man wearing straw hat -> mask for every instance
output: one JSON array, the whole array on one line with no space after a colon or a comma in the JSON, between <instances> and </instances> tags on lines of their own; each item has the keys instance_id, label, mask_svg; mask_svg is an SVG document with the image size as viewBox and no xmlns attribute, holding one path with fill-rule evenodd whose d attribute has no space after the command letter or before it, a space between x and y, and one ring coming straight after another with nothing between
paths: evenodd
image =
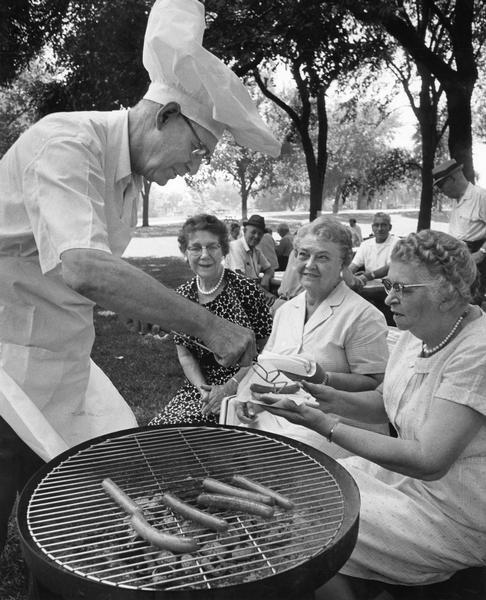
<instances>
[{"instance_id":1,"label":"man wearing straw hat","mask_svg":"<svg viewBox=\"0 0 486 600\"><path fill-rule=\"evenodd\" d=\"M480 304L485 301L486 283L486 190L476 185L471 184L465 177L462 169L463 165L453 159L449 159L435 166L432 172L434 184L447 196L452 199L452 205L449 224L449 233L466 243L477 265L479 276L479 291L476 301Z\"/></svg>"},{"instance_id":2,"label":"man wearing straw hat","mask_svg":"<svg viewBox=\"0 0 486 600\"><path fill-rule=\"evenodd\" d=\"M114 386L89 357L94 338L93 309L95 303L141 322L158 323L162 329L192 334L213 351L221 364L250 364L256 350L252 332L222 319L184 298L121 259L135 225L142 176L161 185L178 175L195 174L203 160L208 160L224 130L229 130L237 143L277 157L281 147L259 116L243 83L228 67L201 46L205 24L203 5L196 0L157 0L149 16L142 59L152 81L144 98L129 111L60 113L45 117L30 128L14 144L0 162L0 414L0 550L5 540L7 520L17 491L38 464L77 443L111 431L136 426L135 417Z\"/></svg>"}]
</instances>

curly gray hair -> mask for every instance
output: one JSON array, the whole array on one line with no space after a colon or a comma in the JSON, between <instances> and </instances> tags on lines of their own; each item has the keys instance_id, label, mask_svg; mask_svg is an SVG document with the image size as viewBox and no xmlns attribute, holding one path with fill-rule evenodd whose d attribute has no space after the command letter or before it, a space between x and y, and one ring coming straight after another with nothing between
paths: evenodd
<instances>
[{"instance_id":1,"label":"curly gray hair","mask_svg":"<svg viewBox=\"0 0 486 600\"><path fill-rule=\"evenodd\" d=\"M298 251L303 238L308 235L312 235L319 239L333 242L339 245L341 250L341 257L343 262L343 266L348 266L353 258L352 239L350 228L342 223L334 216L322 216L307 224L301 227L297 232L294 239L294 248Z\"/></svg>"},{"instance_id":2,"label":"curly gray hair","mask_svg":"<svg viewBox=\"0 0 486 600\"><path fill-rule=\"evenodd\" d=\"M391 260L425 267L431 275L437 282L441 292L445 296L451 296L455 294L461 299L467 302L471 302L474 291L474 285L477 279L477 270L476 265L465 243L443 232L431 230L423 230L417 233L411 233L405 238L398 241L391 254Z\"/></svg>"}]
</instances>

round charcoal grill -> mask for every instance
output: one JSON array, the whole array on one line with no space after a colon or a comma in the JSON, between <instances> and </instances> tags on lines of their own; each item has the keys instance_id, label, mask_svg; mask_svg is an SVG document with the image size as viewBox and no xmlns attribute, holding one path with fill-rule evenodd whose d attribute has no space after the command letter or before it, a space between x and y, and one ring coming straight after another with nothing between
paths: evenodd
<instances>
[{"instance_id":1,"label":"round charcoal grill","mask_svg":"<svg viewBox=\"0 0 486 600\"><path fill-rule=\"evenodd\" d=\"M354 546L358 530L359 494L352 477L335 461L305 445L277 436L234 427L188 427L163 426L132 429L94 439L69 450L46 465L32 478L22 493L18 509L18 521L23 552L35 580L49 590L65 598L99 600L150 599L263 598L268 599L303 598L335 574L348 558ZM194 506L204 478L209 476L228 483L234 474L245 475L287 496L296 505L292 512L277 508L271 520L233 511L219 511L214 513L230 522L230 531L217 535L179 517L163 506L157 495L169 491ZM125 514L104 491L100 484L107 476L142 507L147 520L156 528L172 534L189 535L197 539L199 549L191 555L177 555L157 549L135 535Z\"/></svg>"}]
</instances>

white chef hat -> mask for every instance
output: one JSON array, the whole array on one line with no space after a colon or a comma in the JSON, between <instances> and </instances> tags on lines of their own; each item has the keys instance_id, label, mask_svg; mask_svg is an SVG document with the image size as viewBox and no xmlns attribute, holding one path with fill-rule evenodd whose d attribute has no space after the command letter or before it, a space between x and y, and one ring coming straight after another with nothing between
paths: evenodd
<instances>
[{"instance_id":1,"label":"white chef hat","mask_svg":"<svg viewBox=\"0 0 486 600\"><path fill-rule=\"evenodd\" d=\"M179 103L183 114L207 129L219 139L225 129L229 130L238 144L277 157L280 153L280 144L258 114L256 107L245 86L235 73L201 45L205 27L204 6L197 0L156 0L149 16L144 42L143 61L152 82L144 98L163 104L173 101Z\"/></svg>"}]
</instances>

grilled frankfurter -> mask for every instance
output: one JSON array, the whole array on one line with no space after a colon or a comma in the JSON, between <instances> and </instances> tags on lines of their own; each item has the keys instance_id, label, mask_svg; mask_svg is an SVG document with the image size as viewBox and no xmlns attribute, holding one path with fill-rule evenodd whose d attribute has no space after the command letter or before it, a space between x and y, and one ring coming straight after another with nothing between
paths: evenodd
<instances>
[{"instance_id":1,"label":"grilled frankfurter","mask_svg":"<svg viewBox=\"0 0 486 600\"><path fill-rule=\"evenodd\" d=\"M291 500L268 487L241 475L234 475L232 478L232 482L249 490L272 497L274 499L275 503L283 507L284 509L289 510L293 509L295 505Z\"/></svg>"},{"instance_id":2,"label":"grilled frankfurter","mask_svg":"<svg viewBox=\"0 0 486 600\"><path fill-rule=\"evenodd\" d=\"M197 497L198 504L212 508L217 508L233 510L237 512L243 512L256 515L267 518L271 518L274 513L274 507L240 497L217 494L207 494L203 493Z\"/></svg>"},{"instance_id":3,"label":"grilled frankfurter","mask_svg":"<svg viewBox=\"0 0 486 600\"><path fill-rule=\"evenodd\" d=\"M103 488L119 507L129 514L134 514L143 512L141 507L119 488L110 478L107 478L102 481L101 485Z\"/></svg>"},{"instance_id":4,"label":"grilled frankfurter","mask_svg":"<svg viewBox=\"0 0 486 600\"><path fill-rule=\"evenodd\" d=\"M269 505L273 504L272 498L268 495L257 493L227 484L212 478L205 478L202 482L203 489L216 494L220 494L243 498L252 501Z\"/></svg>"},{"instance_id":5,"label":"grilled frankfurter","mask_svg":"<svg viewBox=\"0 0 486 600\"><path fill-rule=\"evenodd\" d=\"M141 513L135 513L131 515L130 522L133 529L141 538L158 548L171 551L178 554L182 554L195 552L198 548L198 544L194 538L174 535L161 532L150 525Z\"/></svg>"},{"instance_id":6,"label":"grilled frankfurter","mask_svg":"<svg viewBox=\"0 0 486 600\"><path fill-rule=\"evenodd\" d=\"M207 513L196 508L180 500L179 498L172 494L164 493L161 498L163 504L175 512L187 519L193 521L206 528L218 532L226 532L230 525L223 519Z\"/></svg>"}]
</instances>

